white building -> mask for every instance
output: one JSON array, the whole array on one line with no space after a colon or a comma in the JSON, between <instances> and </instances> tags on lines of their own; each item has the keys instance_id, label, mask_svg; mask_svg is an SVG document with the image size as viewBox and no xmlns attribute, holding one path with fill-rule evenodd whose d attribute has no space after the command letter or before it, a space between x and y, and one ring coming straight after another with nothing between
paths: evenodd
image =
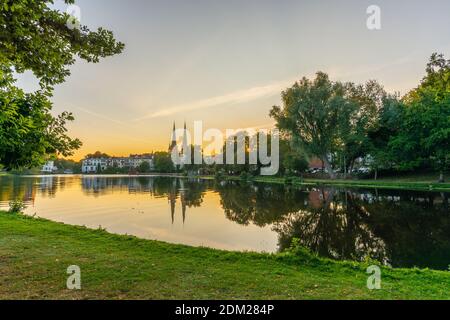
<instances>
[{"instance_id":1,"label":"white building","mask_svg":"<svg viewBox=\"0 0 450 320\"><path fill-rule=\"evenodd\" d=\"M107 159L105 158L88 158L83 160L82 165L82 172L85 173L96 173L99 167L99 165L103 171L107 168Z\"/></svg>"},{"instance_id":2,"label":"white building","mask_svg":"<svg viewBox=\"0 0 450 320\"><path fill-rule=\"evenodd\" d=\"M141 155L131 155L128 157L121 157L99 158L87 158L83 160L82 165L82 173L97 173L98 169L105 170L112 167L121 168L125 168L136 169L144 162L148 162L152 170L154 166L153 155L151 154L145 154Z\"/></svg>"},{"instance_id":3,"label":"white building","mask_svg":"<svg viewBox=\"0 0 450 320\"><path fill-rule=\"evenodd\" d=\"M41 172L44 173L52 173L58 170L58 168L54 165L54 161L49 161L42 167Z\"/></svg>"}]
</instances>

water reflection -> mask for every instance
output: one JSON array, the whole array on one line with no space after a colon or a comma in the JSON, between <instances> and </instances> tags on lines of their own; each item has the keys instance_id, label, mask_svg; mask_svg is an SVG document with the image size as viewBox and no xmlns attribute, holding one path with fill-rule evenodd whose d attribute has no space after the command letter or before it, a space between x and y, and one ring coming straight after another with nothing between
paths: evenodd
<instances>
[{"instance_id":1,"label":"water reflection","mask_svg":"<svg viewBox=\"0 0 450 320\"><path fill-rule=\"evenodd\" d=\"M362 260L367 257L395 266L411 267L415 266L447 269L450 262L450 214L448 208L449 193L443 193L382 190L348 190L329 188L318 188L302 189L272 185L254 186L255 185L239 186L227 184L218 188L227 218L242 224L254 223L261 226L269 224L278 235L280 251L291 245L293 237L298 238L301 244L322 256L338 259Z\"/></svg>"},{"instance_id":2,"label":"water reflection","mask_svg":"<svg viewBox=\"0 0 450 320\"><path fill-rule=\"evenodd\" d=\"M80 189L80 193L67 204L75 210L83 200L79 197L96 198L129 194L129 198L120 198L120 204L131 200L133 195L147 195L145 202L151 202L157 199L167 201L168 211L156 206L150 209L163 213L160 219L167 219L172 226L176 223L176 214L180 211L182 225L191 221L189 215L205 209L222 212L222 218L219 222L228 233L219 235L218 229L204 227L205 220L193 216L190 237L202 237L201 233L208 233L200 240L202 244L214 247L227 247L223 243L230 241L247 241L245 248L261 250L259 245L249 244L248 237L263 241L268 233L252 230L255 226L261 230L269 228L279 241L269 250L283 250L290 245L293 238L298 238L301 244L320 255L336 259L362 260L369 257L396 267L410 267L414 266L447 269L450 262L450 219L448 193L386 190L360 190L352 189L284 187L279 185L230 182L217 183L213 181L156 177L45 176L41 177L0 177L0 206L6 206L10 199L20 199L33 206L37 198L54 198L68 190ZM173 239L178 231L163 226L165 234L170 232ZM230 223L241 226L241 229L231 228ZM192 244L196 242L183 240L179 242ZM212 205L216 196L219 200L218 204ZM103 210L114 210L110 208L105 204ZM121 222L122 227L128 228L126 222ZM155 222L146 222L150 225Z\"/></svg>"}]
</instances>

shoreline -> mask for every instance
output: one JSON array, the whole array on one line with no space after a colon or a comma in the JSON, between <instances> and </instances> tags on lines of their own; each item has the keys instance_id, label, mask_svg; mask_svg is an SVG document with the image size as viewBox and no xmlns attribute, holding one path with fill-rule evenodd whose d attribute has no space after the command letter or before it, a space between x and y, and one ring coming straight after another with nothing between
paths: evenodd
<instances>
[{"instance_id":1,"label":"shoreline","mask_svg":"<svg viewBox=\"0 0 450 320\"><path fill-rule=\"evenodd\" d=\"M265 183L269 183L299 186L330 186L352 188L383 189L440 192L450 192L450 183L443 183L424 181L404 181L402 178L385 180L384 179L376 180L369 179L353 180L342 180L318 179L308 178L302 179L296 176L289 177L255 176L248 180L244 180L239 176L224 176L221 180L236 181L243 181ZM79 174L39 174L33 175L31 174L17 175L23 177L46 177L50 176L61 177L79 176L94 177L161 177L184 178L192 178L208 180L215 180L215 177L211 175L188 176L177 173L149 173L147 174ZM4 173L0 173L0 176L15 176L12 174Z\"/></svg>"},{"instance_id":2,"label":"shoreline","mask_svg":"<svg viewBox=\"0 0 450 320\"><path fill-rule=\"evenodd\" d=\"M450 183L417 182L394 181L372 180L340 180L318 179L312 179L308 178L302 179L298 177L289 177L290 181L289 183L285 177L270 177L256 176L247 181L251 182L268 183L301 186L331 186L353 188L385 189L420 191L435 191L450 192ZM223 180L234 181L244 181L240 176L224 176ZM197 178L207 179L211 180L216 178L212 176L200 176Z\"/></svg>"}]
</instances>

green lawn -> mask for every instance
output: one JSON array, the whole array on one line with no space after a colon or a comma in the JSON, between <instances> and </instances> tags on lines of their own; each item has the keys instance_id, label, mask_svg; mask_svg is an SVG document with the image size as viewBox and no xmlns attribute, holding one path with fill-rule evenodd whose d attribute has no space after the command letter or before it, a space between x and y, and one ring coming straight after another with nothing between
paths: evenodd
<instances>
[{"instance_id":1,"label":"green lawn","mask_svg":"<svg viewBox=\"0 0 450 320\"><path fill-rule=\"evenodd\" d=\"M0 217L0 299L244 299L450 299L450 272L412 269L396 269L382 268L382 289L370 291L366 286L367 277L365 264L320 259L302 251L273 255L265 254L228 252L203 248L195 248L110 234L100 230L93 230L1 212ZM78 265L81 269L82 290L74 291L66 289L66 270L69 265Z\"/></svg>"}]
</instances>

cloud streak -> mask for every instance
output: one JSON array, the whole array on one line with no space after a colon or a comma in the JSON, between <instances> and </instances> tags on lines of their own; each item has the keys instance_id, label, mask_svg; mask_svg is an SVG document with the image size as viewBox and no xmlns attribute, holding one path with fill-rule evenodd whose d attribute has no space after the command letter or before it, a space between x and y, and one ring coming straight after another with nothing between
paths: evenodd
<instances>
[{"instance_id":1,"label":"cloud streak","mask_svg":"<svg viewBox=\"0 0 450 320\"><path fill-rule=\"evenodd\" d=\"M124 125L125 123L121 121L114 119L98 113L92 111L82 107L78 107L78 105L76 108L81 111L92 116L105 120L111 122L121 125Z\"/></svg>"},{"instance_id":2,"label":"cloud streak","mask_svg":"<svg viewBox=\"0 0 450 320\"><path fill-rule=\"evenodd\" d=\"M175 114L193 111L215 107L223 105L230 105L242 103L276 95L300 79L299 77L269 84L236 91L222 95L185 103L158 110L133 120L138 121L147 119L167 117ZM413 53L386 64L376 65L356 68L347 73L339 68L326 67L328 68L319 68L319 70L325 69L333 80L340 79L343 81L349 81L351 77L359 76L367 74L371 74L382 71L388 68L413 62ZM314 76L315 72L310 71L303 75L309 78Z\"/></svg>"},{"instance_id":3,"label":"cloud streak","mask_svg":"<svg viewBox=\"0 0 450 320\"><path fill-rule=\"evenodd\" d=\"M179 113L214 107L226 104L234 104L246 102L266 97L272 96L276 94L280 94L281 91L290 85L296 80L291 79L289 80L283 81L263 86L260 86L234 92L223 95L200 100L174 106L151 113L134 120L138 121L146 119L164 117Z\"/></svg>"}]
</instances>

